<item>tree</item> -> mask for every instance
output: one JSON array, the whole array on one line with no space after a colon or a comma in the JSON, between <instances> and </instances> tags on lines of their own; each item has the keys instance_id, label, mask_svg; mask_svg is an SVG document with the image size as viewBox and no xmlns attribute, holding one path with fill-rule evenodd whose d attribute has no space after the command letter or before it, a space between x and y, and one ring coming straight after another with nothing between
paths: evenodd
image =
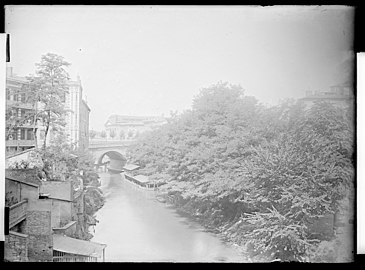
<instances>
[{"instance_id":1,"label":"tree","mask_svg":"<svg viewBox=\"0 0 365 270\"><path fill-rule=\"evenodd\" d=\"M253 213L244 215L242 221L254 225L253 229L245 235L257 250L265 251L282 260L306 260L308 252L321 240L314 238L309 224L314 220L330 213L335 213L338 209L340 200L346 196L346 190L351 189L354 175L352 155L353 149L352 130L343 111L328 103L317 103L307 111L302 110L296 117L296 121L292 121L288 129L279 136L276 141L265 147L256 147L254 156L245 163L247 169L244 175L244 181L240 184L245 195L244 201L255 209Z\"/></svg>"},{"instance_id":2,"label":"tree","mask_svg":"<svg viewBox=\"0 0 365 270\"><path fill-rule=\"evenodd\" d=\"M127 135L130 139L134 134L133 130L128 130Z\"/></svg>"},{"instance_id":3,"label":"tree","mask_svg":"<svg viewBox=\"0 0 365 270\"><path fill-rule=\"evenodd\" d=\"M171 118L168 124L139 138L139 143L129 149L128 155L131 161L141 166L140 173L149 175L151 179L163 179L168 183L160 189L173 197L175 204L193 214L197 213L204 214L205 222L232 234L239 241L249 241L253 249L265 256L285 260L308 260L308 253L322 239L314 235L309 224L314 220L337 211L340 201L353 186L353 128L350 111L340 109L328 103L316 103L309 110L299 102L287 101L273 107L265 107L257 103L256 99L244 95L242 87L219 83L201 91L194 100L192 109Z\"/></svg>"},{"instance_id":4,"label":"tree","mask_svg":"<svg viewBox=\"0 0 365 270\"><path fill-rule=\"evenodd\" d=\"M110 137L113 139L116 135L116 131L113 129L111 129L109 133Z\"/></svg>"},{"instance_id":5,"label":"tree","mask_svg":"<svg viewBox=\"0 0 365 270\"><path fill-rule=\"evenodd\" d=\"M125 134L123 130L120 130L119 134L119 138L122 140L126 139L125 138Z\"/></svg>"},{"instance_id":6,"label":"tree","mask_svg":"<svg viewBox=\"0 0 365 270\"><path fill-rule=\"evenodd\" d=\"M65 68L71 64L66 62L63 57L52 53L48 53L42 56L40 63L36 63L36 76L31 75L27 78L28 80L27 89L30 94L28 102L35 103L37 108L34 113L32 122L37 123L38 120L45 128L45 134L43 144L43 148L46 148L47 135L48 135L50 128L56 131L61 129L65 124L64 117L67 111L65 109L64 102L65 96L68 91L68 86L69 76Z\"/></svg>"},{"instance_id":7,"label":"tree","mask_svg":"<svg viewBox=\"0 0 365 270\"><path fill-rule=\"evenodd\" d=\"M96 135L96 131L92 130L90 130L89 133L90 138L93 139L94 139Z\"/></svg>"},{"instance_id":8,"label":"tree","mask_svg":"<svg viewBox=\"0 0 365 270\"><path fill-rule=\"evenodd\" d=\"M102 130L100 134L100 135L102 138L106 138L107 135L105 130Z\"/></svg>"}]
</instances>

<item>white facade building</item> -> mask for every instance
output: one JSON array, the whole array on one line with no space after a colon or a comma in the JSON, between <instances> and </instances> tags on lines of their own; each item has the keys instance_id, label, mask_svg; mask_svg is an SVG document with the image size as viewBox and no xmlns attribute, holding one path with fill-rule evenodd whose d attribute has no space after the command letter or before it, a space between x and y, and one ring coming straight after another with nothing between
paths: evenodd
<instances>
[{"instance_id":1,"label":"white facade building","mask_svg":"<svg viewBox=\"0 0 365 270\"><path fill-rule=\"evenodd\" d=\"M83 97L83 90L79 76L77 81L69 81L69 90L65 98L65 109L68 110L65 120L66 122L65 131L68 137L70 143L79 148L88 148L89 132L89 115L90 109L87 104Z\"/></svg>"}]
</instances>

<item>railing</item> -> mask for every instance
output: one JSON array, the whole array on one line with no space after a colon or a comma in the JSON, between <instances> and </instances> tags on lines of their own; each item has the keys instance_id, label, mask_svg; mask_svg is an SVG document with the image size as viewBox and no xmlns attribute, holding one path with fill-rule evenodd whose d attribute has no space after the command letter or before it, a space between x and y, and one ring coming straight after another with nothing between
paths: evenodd
<instances>
[{"instance_id":1,"label":"railing","mask_svg":"<svg viewBox=\"0 0 365 270\"><path fill-rule=\"evenodd\" d=\"M6 140L6 146L35 146L35 140Z\"/></svg>"},{"instance_id":2,"label":"railing","mask_svg":"<svg viewBox=\"0 0 365 270\"><path fill-rule=\"evenodd\" d=\"M26 212L28 204L26 199L22 201L9 207L9 228L11 228L26 218Z\"/></svg>"},{"instance_id":3,"label":"railing","mask_svg":"<svg viewBox=\"0 0 365 270\"><path fill-rule=\"evenodd\" d=\"M69 223L62 227L55 227L51 229L57 234L63 234L69 236L73 235L76 230L76 225L77 221L70 221Z\"/></svg>"},{"instance_id":4,"label":"railing","mask_svg":"<svg viewBox=\"0 0 365 270\"><path fill-rule=\"evenodd\" d=\"M96 262L97 260L97 258L96 257L92 257L72 256L56 256L58 257L53 257L53 262Z\"/></svg>"},{"instance_id":5,"label":"railing","mask_svg":"<svg viewBox=\"0 0 365 270\"><path fill-rule=\"evenodd\" d=\"M133 144L136 140L100 140L96 141L90 140L89 143L89 148L105 147L114 146L127 146Z\"/></svg>"},{"instance_id":6,"label":"railing","mask_svg":"<svg viewBox=\"0 0 365 270\"><path fill-rule=\"evenodd\" d=\"M20 108L27 109L34 109L33 104L20 101L8 100L6 100L6 105L8 106Z\"/></svg>"}]
</instances>

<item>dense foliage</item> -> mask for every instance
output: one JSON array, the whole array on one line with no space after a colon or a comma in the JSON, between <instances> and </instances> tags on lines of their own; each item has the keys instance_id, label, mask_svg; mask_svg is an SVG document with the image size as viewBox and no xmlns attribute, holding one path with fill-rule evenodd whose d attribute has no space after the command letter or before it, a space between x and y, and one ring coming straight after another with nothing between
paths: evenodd
<instances>
[{"instance_id":1,"label":"dense foliage","mask_svg":"<svg viewBox=\"0 0 365 270\"><path fill-rule=\"evenodd\" d=\"M239 242L249 243L255 255L264 255L268 258L278 258L284 260L308 260L309 251L313 249L320 240L312 234L309 225L313 219L335 212L338 208L338 203L352 189L353 179L353 125L351 108L339 108L329 103L319 102L307 108L300 102L288 101L274 107L261 106L256 99L245 95L241 87L221 82L206 89L202 89L199 95L194 99L192 109L179 115L174 115L164 127L140 136L139 142L129 153L130 161L140 165L143 173L158 181L167 181L162 190L179 206L198 216L203 216L215 226L232 235Z\"/></svg>"},{"instance_id":2,"label":"dense foliage","mask_svg":"<svg viewBox=\"0 0 365 270\"><path fill-rule=\"evenodd\" d=\"M36 124L40 124L44 126L45 130L44 131L43 148L46 149L47 137L51 127L55 132L65 126L64 118L67 112L64 102L65 102L66 93L68 93L68 82L70 79L66 69L71 63L66 62L63 57L52 53L46 53L48 54L42 55L40 63L36 63L36 75L32 75L27 78L28 83L24 85L24 89L27 93L27 102L34 105L35 109L30 112L33 116L34 131L34 135L36 138Z\"/></svg>"}]
</instances>

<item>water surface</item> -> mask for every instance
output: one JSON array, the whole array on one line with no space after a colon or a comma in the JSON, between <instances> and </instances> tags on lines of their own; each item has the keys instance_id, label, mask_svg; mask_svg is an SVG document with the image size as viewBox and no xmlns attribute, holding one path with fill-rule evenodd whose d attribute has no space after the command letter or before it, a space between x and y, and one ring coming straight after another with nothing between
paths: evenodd
<instances>
[{"instance_id":1,"label":"water surface","mask_svg":"<svg viewBox=\"0 0 365 270\"><path fill-rule=\"evenodd\" d=\"M244 260L235 248L224 243L217 235L205 231L200 225L185 217L180 216L172 207L157 201L153 191L142 190L130 183L120 174L100 173L101 187L106 197L106 204L97 212L96 217L99 221L95 228L93 240L107 245L105 252L105 262L164 262L168 261L177 262L240 262Z\"/></svg>"}]
</instances>

